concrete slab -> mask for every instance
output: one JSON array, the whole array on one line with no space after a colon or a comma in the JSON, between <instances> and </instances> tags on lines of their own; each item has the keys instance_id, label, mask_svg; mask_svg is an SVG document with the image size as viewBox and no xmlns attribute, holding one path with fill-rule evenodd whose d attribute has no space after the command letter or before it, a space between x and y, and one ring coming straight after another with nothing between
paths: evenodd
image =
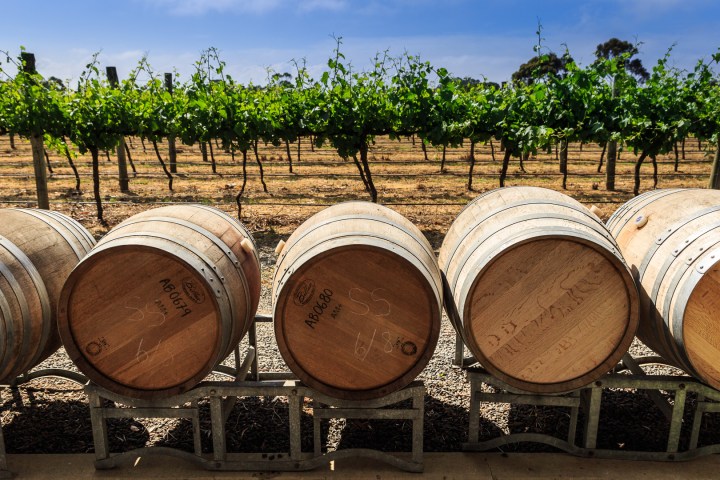
<instances>
[{"instance_id":1,"label":"concrete slab","mask_svg":"<svg viewBox=\"0 0 720 480\"><path fill-rule=\"evenodd\" d=\"M276 478L285 480L302 479L366 479L379 480L412 479L462 480L549 479L650 479L657 480L683 478L704 479L720 479L720 456L713 455L681 463L645 462L580 458L562 454L428 453L424 456L425 474L404 473L382 463L360 459L346 459L310 472L219 472L207 471L185 461L168 456L142 457L135 465L129 464L112 470L96 471L93 466L94 455L90 454L84 455L8 455L8 468L20 479L80 480L85 479L195 479L200 480L223 479L265 479Z\"/></svg>"}]
</instances>

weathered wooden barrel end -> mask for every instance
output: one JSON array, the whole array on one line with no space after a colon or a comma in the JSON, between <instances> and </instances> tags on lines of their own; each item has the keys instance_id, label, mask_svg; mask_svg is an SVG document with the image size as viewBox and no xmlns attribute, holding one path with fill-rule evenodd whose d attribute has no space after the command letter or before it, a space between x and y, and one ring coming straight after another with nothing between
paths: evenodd
<instances>
[{"instance_id":1,"label":"weathered wooden barrel end","mask_svg":"<svg viewBox=\"0 0 720 480\"><path fill-rule=\"evenodd\" d=\"M0 383L9 383L16 377L35 366L57 350L61 345L56 326L56 306L63 285L70 272L95 244L94 239L84 227L70 217L57 212L35 209L1 209L0 214L0 323L2 343L0 343Z\"/></svg>"},{"instance_id":2,"label":"weathered wooden barrel end","mask_svg":"<svg viewBox=\"0 0 720 480\"><path fill-rule=\"evenodd\" d=\"M392 209L368 202L347 202L325 209L305 221L279 249L273 288L273 302L275 335L281 353L289 368L309 387L336 398L362 400L382 397L407 385L424 369L434 351L439 336L442 304L442 287L440 274L432 248L417 227Z\"/></svg>"},{"instance_id":3,"label":"weathered wooden barrel end","mask_svg":"<svg viewBox=\"0 0 720 480\"><path fill-rule=\"evenodd\" d=\"M638 337L667 361L715 388L720 390L720 192L716 190L696 189L662 189L648 192L631 200L619 208L608 221L608 227L615 237L628 263L634 272L641 291L642 311Z\"/></svg>"},{"instance_id":4,"label":"weathered wooden barrel end","mask_svg":"<svg viewBox=\"0 0 720 480\"><path fill-rule=\"evenodd\" d=\"M627 351L637 329L639 300L632 276L610 234L597 216L568 196L551 190L534 187L511 187L487 192L474 200L460 213L451 226L440 250L439 260L445 281L445 306L452 323L475 358L493 375L518 389L540 393L558 393L587 385L612 369Z\"/></svg>"},{"instance_id":5,"label":"weathered wooden barrel end","mask_svg":"<svg viewBox=\"0 0 720 480\"><path fill-rule=\"evenodd\" d=\"M82 372L95 383L113 392L135 398L161 398L184 392L195 386L221 361L229 355L251 326L260 297L260 270L259 261L251 235L241 224L219 210L201 205L183 205L157 208L133 216L112 229L73 271L63 289L59 304L59 330L67 352Z\"/></svg>"}]
</instances>

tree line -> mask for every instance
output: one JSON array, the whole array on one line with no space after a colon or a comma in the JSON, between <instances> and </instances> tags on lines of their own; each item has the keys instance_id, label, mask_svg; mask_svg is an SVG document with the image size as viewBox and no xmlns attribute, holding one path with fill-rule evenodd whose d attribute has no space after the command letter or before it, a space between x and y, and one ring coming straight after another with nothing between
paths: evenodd
<instances>
[{"instance_id":1,"label":"tree line","mask_svg":"<svg viewBox=\"0 0 720 480\"><path fill-rule=\"evenodd\" d=\"M14 76L0 64L0 132L30 138L36 156L36 177L44 175L42 148L46 145L65 155L72 166L74 149L92 156L94 194L99 220L103 221L98 168L100 151L118 150L119 166L125 163L125 136L137 136L152 143L159 163L168 178L168 189L173 190L173 167L158 147L158 140L167 139L172 151L175 139L187 145L200 144L204 156L215 139L233 156L242 156L243 174L250 154L263 170L257 151L259 141L286 147L289 171L293 169L290 143L309 137L315 146L331 145L342 158L353 161L370 199L378 201L367 151L377 135L387 135L394 139L415 135L425 144L444 149L470 143L467 189L472 190L475 144L499 141L503 153L500 186L504 185L510 159L523 159L529 154L559 148L559 169L567 177L567 147L570 142L597 143L606 147L606 189L614 190L615 145L621 141L639 155L635 167L635 195L640 191L640 168L648 158L656 168L655 156L672 151L676 143L691 135L717 146L720 129L720 82L713 68L720 60L720 50L707 60L699 60L692 71L682 71L670 66L670 51L647 72L637 58L637 46L615 39L598 46L595 62L580 67L566 51L561 55L536 49L536 55L518 70L511 81L501 84L453 77L447 70L408 54L394 58L387 52L377 53L370 70L356 71L342 53L340 38L319 79L313 78L303 62L294 62L295 74L271 74L267 85L241 84L228 75L216 49L203 52L187 82L156 74L144 57L126 79L119 81L112 71L101 72L95 55L75 85L67 85L53 77L46 79L36 72L33 57L23 52L16 60L6 53L5 64L17 67ZM720 188L720 150L716 151L709 187ZM122 191L128 190L127 168L119 173ZM239 209L247 179L245 175L236 197Z\"/></svg>"}]
</instances>

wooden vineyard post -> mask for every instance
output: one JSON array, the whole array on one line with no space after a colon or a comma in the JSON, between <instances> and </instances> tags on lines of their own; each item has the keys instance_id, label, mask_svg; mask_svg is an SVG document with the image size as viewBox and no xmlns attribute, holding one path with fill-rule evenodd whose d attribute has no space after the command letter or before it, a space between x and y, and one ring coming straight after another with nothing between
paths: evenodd
<instances>
[{"instance_id":1,"label":"wooden vineyard post","mask_svg":"<svg viewBox=\"0 0 720 480\"><path fill-rule=\"evenodd\" d=\"M123 139L121 138L116 150L117 151L119 182L119 187L122 193L129 193L129 180L127 166L126 153L124 149ZM113 88L119 88L119 78L117 72L116 67L112 66L107 66L106 71L107 77L110 84Z\"/></svg>"},{"instance_id":2,"label":"wooden vineyard post","mask_svg":"<svg viewBox=\"0 0 720 480\"><path fill-rule=\"evenodd\" d=\"M168 136L169 161L171 173L177 173L177 155L176 151L175 138L172 136ZM168 92L172 95L173 89L172 73L165 73L165 86Z\"/></svg>"},{"instance_id":3,"label":"wooden vineyard post","mask_svg":"<svg viewBox=\"0 0 720 480\"><path fill-rule=\"evenodd\" d=\"M718 144L715 154L714 159L712 166L710 178L708 188L713 189L720 189L720 144Z\"/></svg>"},{"instance_id":4,"label":"wooden vineyard post","mask_svg":"<svg viewBox=\"0 0 720 480\"><path fill-rule=\"evenodd\" d=\"M33 132L30 137L33 159L33 163L36 182L38 208L49 210L49 202L47 182L47 176L45 162L43 138L43 133ZM23 63L23 70L30 75L36 73L35 60L34 54L25 52L22 52L21 55Z\"/></svg>"},{"instance_id":5,"label":"wooden vineyard post","mask_svg":"<svg viewBox=\"0 0 720 480\"><path fill-rule=\"evenodd\" d=\"M606 189L609 191L615 191L615 174L617 155L617 142L613 141L609 141L607 144L606 165Z\"/></svg>"},{"instance_id":6,"label":"wooden vineyard post","mask_svg":"<svg viewBox=\"0 0 720 480\"><path fill-rule=\"evenodd\" d=\"M617 149L617 141L612 140L607 143L607 154L605 162L605 189L612 192L615 191L615 165L618 160ZM613 78L612 87L612 98L617 97L617 86Z\"/></svg>"},{"instance_id":7,"label":"wooden vineyard post","mask_svg":"<svg viewBox=\"0 0 720 480\"><path fill-rule=\"evenodd\" d=\"M47 175L45 166L44 147L42 135L32 134L30 139L33 157L33 161L36 183L38 206L38 208L49 210L49 200L47 182Z\"/></svg>"}]
</instances>

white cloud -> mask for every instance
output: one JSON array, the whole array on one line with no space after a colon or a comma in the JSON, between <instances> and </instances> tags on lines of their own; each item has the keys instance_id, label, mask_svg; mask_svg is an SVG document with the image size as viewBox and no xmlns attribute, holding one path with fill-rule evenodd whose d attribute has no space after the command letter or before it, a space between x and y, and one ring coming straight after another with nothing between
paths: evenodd
<instances>
[{"instance_id":1,"label":"white cloud","mask_svg":"<svg viewBox=\"0 0 720 480\"><path fill-rule=\"evenodd\" d=\"M185 16L190 16L211 13L233 12L242 13L252 13L261 14L274 10L284 3L286 3L286 0L139 0L142 2L161 9L166 9L170 14Z\"/></svg>"},{"instance_id":2,"label":"white cloud","mask_svg":"<svg viewBox=\"0 0 720 480\"><path fill-rule=\"evenodd\" d=\"M618 6L619 11L623 11L637 16L638 18L645 19L656 17L660 15L664 15L672 11L685 10L691 10L695 11L713 3L713 0L615 0ZM606 4L605 8L612 8L605 2L600 2Z\"/></svg>"},{"instance_id":3,"label":"white cloud","mask_svg":"<svg viewBox=\"0 0 720 480\"><path fill-rule=\"evenodd\" d=\"M308 11L321 10L338 11L342 10L348 7L348 2L344 0L304 0L306 1L301 1L298 7L300 11Z\"/></svg>"},{"instance_id":4,"label":"white cloud","mask_svg":"<svg viewBox=\"0 0 720 480\"><path fill-rule=\"evenodd\" d=\"M208 13L235 13L264 14L279 10L285 10L306 12L315 10L338 11L349 6L349 0L138 0L156 8L165 9L173 15L187 16L200 15Z\"/></svg>"}]
</instances>

